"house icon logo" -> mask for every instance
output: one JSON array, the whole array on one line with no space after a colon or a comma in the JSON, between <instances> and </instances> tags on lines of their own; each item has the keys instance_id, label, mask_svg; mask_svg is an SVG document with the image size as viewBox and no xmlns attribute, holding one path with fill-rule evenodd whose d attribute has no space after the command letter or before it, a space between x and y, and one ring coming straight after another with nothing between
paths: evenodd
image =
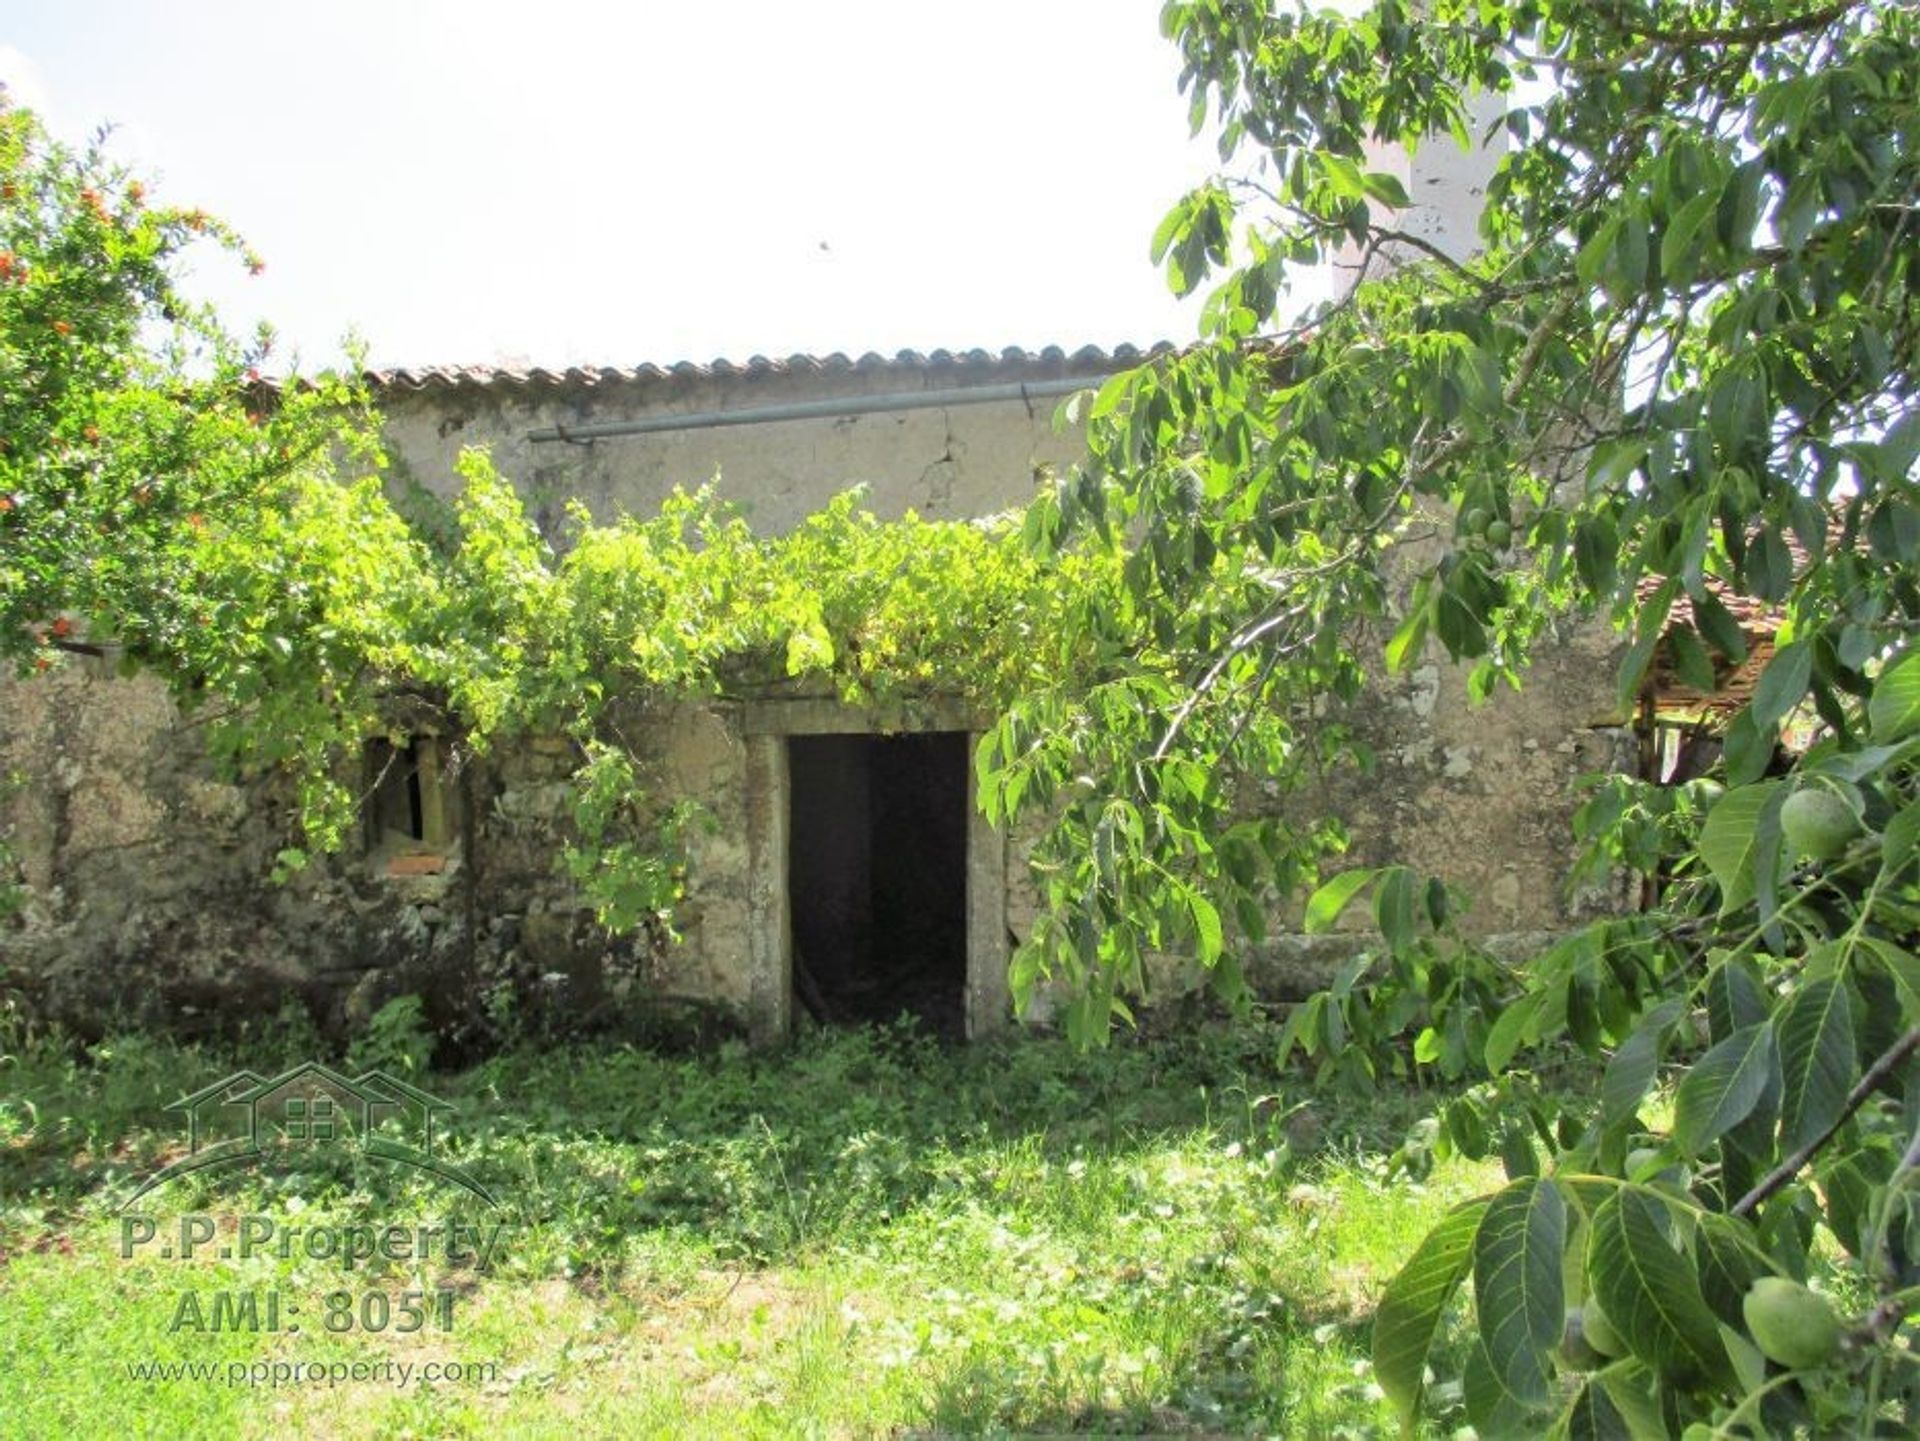
<instances>
[{"instance_id":1,"label":"house icon logo","mask_svg":"<svg viewBox=\"0 0 1920 1441\"><path fill-rule=\"evenodd\" d=\"M188 1153L147 1178L120 1206L122 1211L149 1192L182 1175L261 1162L299 1150L344 1149L419 1170L464 1189L492 1207L497 1200L467 1173L435 1153L436 1120L452 1113L454 1106L379 1068L351 1078L317 1062L307 1062L270 1078L243 1069L170 1104L164 1109L185 1114L188 1128Z\"/></svg>"}]
</instances>

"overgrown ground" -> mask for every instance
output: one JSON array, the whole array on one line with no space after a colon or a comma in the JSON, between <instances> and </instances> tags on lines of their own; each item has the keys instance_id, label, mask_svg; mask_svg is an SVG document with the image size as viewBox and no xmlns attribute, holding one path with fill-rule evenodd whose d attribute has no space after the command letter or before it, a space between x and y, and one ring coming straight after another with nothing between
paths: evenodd
<instances>
[{"instance_id":1,"label":"overgrown ground","mask_svg":"<svg viewBox=\"0 0 1920 1441\"><path fill-rule=\"evenodd\" d=\"M1447 1205L1494 1179L1485 1169L1445 1164L1423 1183L1385 1178L1382 1162L1417 1111L1413 1096L1349 1104L1314 1098L1272 1068L1273 1032L1245 1025L1084 1055L1042 1039L956 1051L900 1030L815 1037L776 1057L733 1051L677 1059L631 1049L522 1050L467 1072L418 1078L457 1105L447 1152L494 1191L510 1229L487 1270L359 1269L308 1259L161 1259L152 1244L123 1259L117 1205L154 1165L181 1152L184 1127L163 1105L242 1063L256 1069L308 1059L310 1037L268 1034L240 1055L123 1038L87 1050L15 1037L0 1075L0 1429L6 1435L776 1435L996 1429L1385 1434L1394 1428L1365 1361L1372 1298ZM141 1202L170 1237L183 1213L218 1216L224 1243L249 1213L289 1223L490 1221L496 1215L460 1192L363 1159L356 1170L264 1170L172 1183ZM325 1294L452 1290L451 1331L326 1333ZM281 1295L281 1332L170 1330L186 1291L209 1312L221 1292ZM292 1364L361 1361L475 1365L479 1381L289 1380ZM139 1375L137 1368L212 1362L212 1377Z\"/></svg>"}]
</instances>

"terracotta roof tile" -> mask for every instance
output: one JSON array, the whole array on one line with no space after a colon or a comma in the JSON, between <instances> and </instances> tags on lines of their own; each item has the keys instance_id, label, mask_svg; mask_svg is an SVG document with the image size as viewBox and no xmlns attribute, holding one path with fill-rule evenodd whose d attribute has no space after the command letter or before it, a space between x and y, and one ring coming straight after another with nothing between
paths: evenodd
<instances>
[{"instance_id":1,"label":"terracotta roof tile","mask_svg":"<svg viewBox=\"0 0 1920 1441\"><path fill-rule=\"evenodd\" d=\"M1694 690L1680 681L1671 644L1664 636L1649 669L1647 687L1658 711L1711 712L1725 718L1747 704L1760 675L1775 651L1774 639L1786 615L1783 608L1751 595L1740 593L1718 578L1706 577L1705 588L1725 607L1743 634L1749 650L1745 660L1737 666L1714 654L1716 690L1709 694ZM1696 627L1692 599L1683 593L1674 600L1667 619L1666 636L1683 627ZM1811 558L1798 536L1789 531L1784 538L1796 575L1803 573ZM1661 577L1644 577L1636 587L1637 598L1645 602L1660 588ZM1828 552L1847 545L1844 524L1837 521L1829 528Z\"/></svg>"},{"instance_id":2,"label":"terracotta roof tile","mask_svg":"<svg viewBox=\"0 0 1920 1441\"><path fill-rule=\"evenodd\" d=\"M366 381L378 390L417 391L471 386L552 389L577 389L660 381L856 371L915 373L933 369L962 368L984 375L1059 366L1091 371L1116 370L1173 350L1172 344L1163 341L1144 348L1124 343L1109 350L1090 344L1069 352L1055 345L1036 352L1014 347L995 352L977 348L963 351L936 349L926 354L907 349L890 356L871 351L851 360L845 353L797 354L778 359L756 354L742 363L720 357L704 365L685 360L665 366L649 362L631 366L571 366L561 371L535 366L440 365L375 369L365 372Z\"/></svg>"}]
</instances>

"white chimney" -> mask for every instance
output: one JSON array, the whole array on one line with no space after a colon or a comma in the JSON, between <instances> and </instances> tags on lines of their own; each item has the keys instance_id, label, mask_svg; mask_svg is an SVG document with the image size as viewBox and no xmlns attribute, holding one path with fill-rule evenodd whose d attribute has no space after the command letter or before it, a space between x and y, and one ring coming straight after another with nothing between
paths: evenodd
<instances>
[{"instance_id":1,"label":"white chimney","mask_svg":"<svg viewBox=\"0 0 1920 1441\"><path fill-rule=\"evenodd\" d=\"M1421 239L1456 261L1463 261L1479 249L1478 225L1490 179L1507 150L1508 133L1501 121L1507 111L1507 97L1482 91L1468 101L1466 121L1474 148L1461 149L1450 134L1431 135L1411 157L1401 145L1369 145L1365 163L1369 170L1390 173L1400 179L1412 204L1405 211L1393 211L1374 205L1376 223ZM1349 245L1335 258L1335 295L1341 295L1356 282L1361 251ZM1378 275L1384 264L1422 258L1416 247L1388 245L1375 257L1373 274Z\"/></svg>"}]
</instances>

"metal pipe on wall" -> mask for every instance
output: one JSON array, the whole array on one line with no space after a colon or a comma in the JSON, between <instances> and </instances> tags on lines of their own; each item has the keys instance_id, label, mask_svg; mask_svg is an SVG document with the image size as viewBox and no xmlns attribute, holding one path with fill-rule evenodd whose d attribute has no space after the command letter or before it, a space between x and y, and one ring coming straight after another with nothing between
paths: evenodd
<instances>
[{"instance_id":1,"label":"metal pipe on wall","mask_svg":"<svg viewBox=\"0 0 1920 1441\"><path fill-rule=\"evenodd\" d=\"M529 442L587 443L597 439L812 419L833 419L907 410L928 409L1017 400L1052 399L1099 386L1106 378L1105 374L1027 382L1013 382L933 390L839 397L763 406L567 426L560 425L528 433Z\"/></svg>"}]
</instances>

